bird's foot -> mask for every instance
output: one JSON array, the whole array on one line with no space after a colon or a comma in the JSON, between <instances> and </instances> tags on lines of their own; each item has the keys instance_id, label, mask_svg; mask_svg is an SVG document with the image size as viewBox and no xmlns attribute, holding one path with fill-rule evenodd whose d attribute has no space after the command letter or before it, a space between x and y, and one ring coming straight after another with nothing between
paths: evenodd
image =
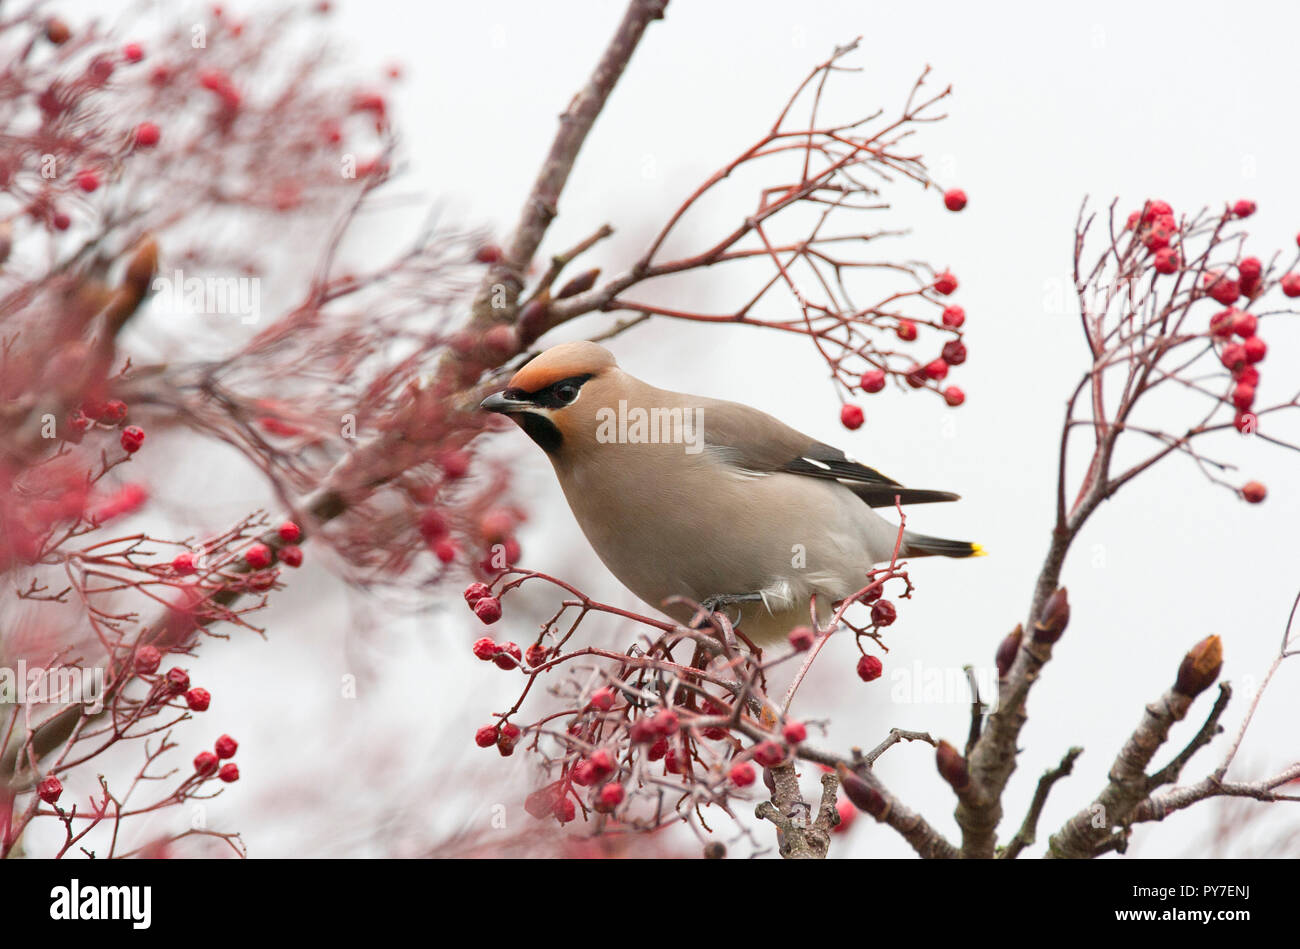
<instances>
[{"instance_id":1,"label":"bird's foot","mask_svg":"<svg viewBox=\"0 0 1300 949\"><path fill-rule=\"evenodd\" d=\"M692 628L701 628L709 623L712 615L729 606L745 603L762 601L762 596L759 592L740 594L725 594L710 596L701 602L701 611L692 623Z\"/></svg>"}]
</instances>

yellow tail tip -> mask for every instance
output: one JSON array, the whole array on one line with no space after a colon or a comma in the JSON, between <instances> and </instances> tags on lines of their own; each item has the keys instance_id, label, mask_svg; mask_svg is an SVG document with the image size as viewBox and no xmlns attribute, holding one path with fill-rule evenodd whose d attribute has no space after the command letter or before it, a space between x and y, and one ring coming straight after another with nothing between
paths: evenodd
<instances>
[{"instance_id":1,"label":"yellow tail tip","mask_svg":"<svg viewBox=\"0 0 1300 949\"><path fill-rule=\"evenodd\" d=\"M987 556L987 552L982 545L975 543L971 544L972 551L971 556Z\"/></svg>"}]
</instances>

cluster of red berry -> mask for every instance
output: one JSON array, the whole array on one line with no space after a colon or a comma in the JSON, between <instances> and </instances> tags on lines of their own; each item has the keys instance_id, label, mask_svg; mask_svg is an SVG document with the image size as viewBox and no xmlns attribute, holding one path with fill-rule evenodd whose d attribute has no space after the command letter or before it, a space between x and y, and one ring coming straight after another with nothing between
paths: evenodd
<instances>
[{"instance_id":1,"label":"cluster of red berry","mask_svg":"<svg viewBox=\"0 0 1300 949\"><path fill-rule=\"evenodd\" d=\"M967 360L967 348L961 338L947 341L942 348L940 356L924 364L916 363L903 375L906 383L913 388L923 388L945 380L951 367L960 365ZM873 368L862 373L858 384L863 393L874 394L884 390L888 376L883 369ZM954 294L959 285L957 277L947 269L936 275L929 289L944 297ZM845 403L841 408L840 418L843 426L854 431L863 424L865 417L861 407L853 403ZM949 303L942 310L941 321L944 327L956 331L964 324L966 316L963 307ZM895 334L902 342L913 342L919 337L919 330L915 320L900 317L895 323ZM960 211L967 206L967 195L960 189L951 189L944 193L944 205L951 211ZM965 393L959 386L949 385L942 390L943 399L951 407L961 406L965 400Z\"/></svg>"}]
</instances>

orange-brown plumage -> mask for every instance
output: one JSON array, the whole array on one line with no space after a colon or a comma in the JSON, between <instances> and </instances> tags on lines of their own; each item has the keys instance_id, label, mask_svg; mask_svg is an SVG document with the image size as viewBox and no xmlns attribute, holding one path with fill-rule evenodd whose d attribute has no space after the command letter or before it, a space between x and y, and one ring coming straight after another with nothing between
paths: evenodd
<instances>
[{"instance_id":1,"label":"orange-brown plumage","mask_svg":"<svg viewBox=\"0 0 1300 949\"><path fill-rule=\"evenodd\" d=\"M525 364L510 380L509 387L527 392L535 392L564 379L586 375L598 375L603 371L614 366L616 362L608 351L596 344L584 341L556 345Z\"/></svg>"}]
</instances>

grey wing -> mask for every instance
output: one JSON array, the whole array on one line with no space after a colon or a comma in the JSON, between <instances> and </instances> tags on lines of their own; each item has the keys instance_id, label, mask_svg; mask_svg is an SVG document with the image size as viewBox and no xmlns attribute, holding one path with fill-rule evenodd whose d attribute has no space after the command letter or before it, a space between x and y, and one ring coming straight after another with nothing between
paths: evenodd
<instances>
[{"instance_id":1,"label":"grey wing","mask_svg":"<svg viewBox=\"0 0 1300 949\"><path fill-rule=\"evenodd\" d=\"M743 470L758 473L784 472L804 476L837 481L852 491L871 507L893 506L897 498L903 505L958 500L960 495L944 491L906 488L893 479L846 456L841 450L806 436L763 412L737 403L710 400L703 403L704 441L728 463Z\"/></svg>"}]
</instances>

